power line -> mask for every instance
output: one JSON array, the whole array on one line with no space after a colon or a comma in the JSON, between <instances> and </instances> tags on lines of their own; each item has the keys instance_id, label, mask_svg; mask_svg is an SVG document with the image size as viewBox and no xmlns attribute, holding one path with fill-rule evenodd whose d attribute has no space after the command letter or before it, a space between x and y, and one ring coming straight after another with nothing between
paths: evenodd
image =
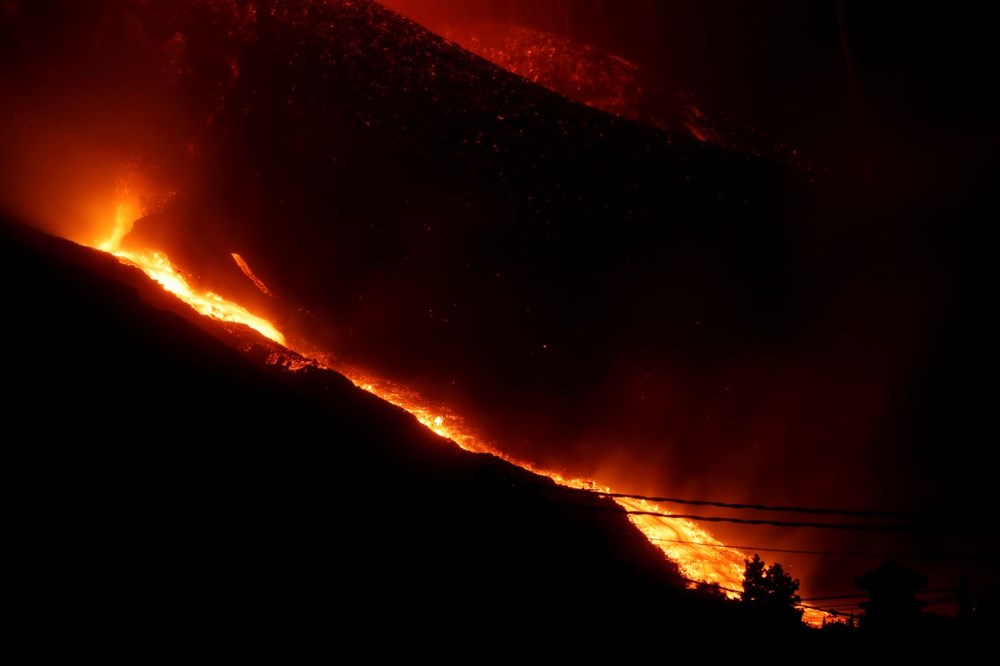
<instances>
[{"instance_id":1,"label":"power line","mask_svg":"<svg viewBox=\"0 0 1000 666\"><path fill-rule=\"evenodd\" d=\"M994 522L1000 520L1000 516L981 512L886 511L837 508L770 505L755 503L735 503L711 500L692 499L613 492L587 488L576 488L557 484L553 486L544 486L543 489L555 489L565 492L582 493L615 499L632 499L660 503L667 503L744 510L798 513L825 515L839 515L861 517L894 518L908 518L930 520L984 520Z\"/></svg>"},{"instance_id":2,"label":"power line","mask_svg":"<svg viewBox=\"0 0 1000 666\"><path fill-rule=\"evenodd\" d=\"M872 553L859 553L803 550L772 548L744 545L714 544L710 543L652 537L648 537L650 541L665 542L719 548L733 549L751 551L772 552L826 556L864 557L878 559L914 559L908 558L888 556Z\"/></svg>"},{"instance_id":3,"label":"power line","mask_svg":"<svg viewBox=\"0 0 1000 666\"><path fill-rule=\"evenodd\" d=\"M843 595L816 597L802 599L802 601L822 601L831 600L854 599L862 599L869 598L870 594L862 593L861 594Z\"/></svg>"},{"instance_id":4,"label":"power line","mask_svg":"<svg viewBox=\"0 0 1000 666\"><path fill-rule=\"evenodd\" d=\"M863 611L864 607L862 601L854 602L847 601L853 599L866 600L870 599L870 594L856 594L852 595L843 595L803 598L793 605L797 608L817 611L832 615L838 615L854 610ZM949 593L935 598L921 600L925 606L930 606L957 603L960 599L957 588L937 588L933 589L918 590L917 595ZM718 590L740 595L742 591L713 584ZM826 604L820 607L807 602L824 601L842 601L846 603ZM974 587L972 591L980 591L994 588L995 584L988 584ZM696 585L713 585L685 577L683 580Z\"/></svg>"},{"instance_id":5,"label":"power line","mask_svg":"<svg viewBox=\"0 0 1000 666\"><path fill-rule=\"evenodd\" d=\"M685 577L681 579L698 586L712 586L716 587L720 591L730 592L736 594L742 594L742 591L730 588L724 587L716 583L708 583Z\"/></svg>"},{"instance_id":6,"label":"power line","mask_svg":"<svg viewBox=\"0 0 1000 666\"><path fill-rule=\"evenodd\" d=\"M799 602L796 606L813 610L828 611L832 609L847 608L861 608L856 604L839 604L821 606L817 606L810 604Z\"/></svg>"},{"instance_id":7,"label":"power line","mask_svg":"<svg viewBox=\"0 0 1000 666\"><path fill-rule=\"evenodd\" d=\"M623 508L620 504L616 507L607 507L564 503L558 502L562 506L597 511L615 511L619 510L628 515L639 515L707 522L722 522L749 525L762 525L784 527L827 529L867 531L876 532L894 532L913 533L942 532L951 533L964 531L958 528L922 523L896 524L829 523L801 521L785 521L762 519L753 519L687 514L680 514ZM592 493L588 491L580 491L595 496L602 496L602 493Z\"/></svg>"},{"instance_id":8,"label":"power line","mask_svg":"<svg viewBox=\"0 0 1000 666\"><path fill-rule=\"evenodd\" d=\"M794 521L783 521L759 519L749 519L725 517L703 516L687 514L672 514L654 511L632 510L625 509L625 513L631 515L641 515L709 522L722 522L752 525L765 525L783 527L871 531L910 532L933 531L931 526L919 524L894 524L878 525L850 523L829 523Z\"/></svg>"},{"instance_id":9,"label":"power line","mask_svg":"<svg viewBox=\"0 0 1000 666\"><path fill-rule=\"evenodd\" d=\"M813 597L802 600L804 601L840 600L842 599L863 598L868 598L871 594L854 594L852 595L841 595L835 596ZM940 588L916 590L915 595L936 594L944 592L954 593L958 593L958 588L952 587ZM988 589L989 585L981 585L970 588L970 591L977 590Z\"/></svg>"},{"instance_id":10,"label":"power line","mask_svg":"<svg viewBox=\"0 0 1000 666\"><path fill-rule=\"evenodd\" d=\"M619 503L615 505L602 505L555 502L563 507L599 511L613 511L631 515L644 515L672 519L701 520L711 522L728 522L741 524L766 525L785 527L805 527L847 530L916 532L925 531L941 531L943 527L923 524L895 525L881 525L838 523L823 523L713 517L684 514L675 514L653 511L628 510ZM821 555L875 557L882 559L922 559L918 557L886 557L880 554L868 553L843 553L816 551L799 551L788 549L767 549L761 548L757 550ZM665 539L646 536L649 541L662 541L731 549L755 550L755 548L746 546L737 546L721 544L710 544L678 540ZM599 492L582 491L591 496L606 496ZM979 559L990 560L995 558L988 556L966 558L973 560ZM719 588L738 595L739 591L726 588ZM847 604L843 607L854 608L857 604ZM704 582L691 581L698 585ZM814 610L823 611L822 607ZM926 557L931 561L935 558Z\"/></svg>"},{"instance_id":11,"label":"power line","mask_svg":"<svg viewBox=\"0 0 1000 666\"><path fill-rule=\"evenodd\" d=\"M578 490L610 498L635 499L653 502L701 506L708 506L731 509L782 512L873 517L978 520L996 520L996 517L983 513L892 511L860 510L837 508L771 505L749 503L736 503L708 500L696 500L672 497L663 497L634 494L606 492L595 490L566 488L570 490Z\"/></svg>"},{"instance_id":12,"label":"power line","mask_svg":"<svg viewBox=\"0 0 1000 666\"><path fill-rule=\"evenodd\" d=\"M691 541L652 537L648 537L650 541L675 543L707 547L753 551L811 555L833 557L852 557L888 560L951 561L975 561L996 559L988 555L948 556L943 555L937 556L899 555L859 552L825 551L771 548L746 545L734 545Z\"/></svg>"},{"instance_id":13,"label":"power line","mask_svg":"<svg viewBox=\"0 0 1000 666\"><path fill-rule=\"evenodd\" d=\"M811 606L807 604L798 604L804 608L809 608L813 610L823 611L825 613L842 613L846 610L852 610L856 609L860 611L864 608L859 604L835 604L827 606Z\"/></svg>"},{"instance_id":14,"label":"power line","mask_svg":"<svg viewBox=\"0 0 1000 666\"><path fill-rule=\"evenodd\" d=\"M701 586L707 585L716 587L719 591L727 592L739 595L744 593L740 590L729 588L716 584L707 583L688 578L682 578L686 581ZM792 605L795 607L807 610L813 610L833 615L837 615L837 611L831 611L827 608L823 608L804 603L799 602ZM844 607L857 608L861 609L857 605L846 606Z\"/></svg>"}]
</instances>

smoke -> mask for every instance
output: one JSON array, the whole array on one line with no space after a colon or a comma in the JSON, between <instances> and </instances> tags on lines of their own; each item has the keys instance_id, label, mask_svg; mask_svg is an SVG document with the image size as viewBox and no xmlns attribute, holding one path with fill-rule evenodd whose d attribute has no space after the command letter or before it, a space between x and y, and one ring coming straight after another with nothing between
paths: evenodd
<instances>
[{"instance_id":1,"label":"smoke","mask_svg":"<svg viewBox=\"0 0 1000 666\"><path fill-rule=\"evenodd\" d=\"M230 36L238 33L240 14L226 3L184 2L170 10L145 3L83 3L46 0L38 2L5 2L2 30L4 45L0 66L5 84L0 96L4 108L0 136L5 158L0 173L0 201L7 209L54 233L87 243L110 231L121 190L126 186L143 199L143 208L154 210L186 183L196 166L196 151L213 108L218 106L232 76L231 45L224 39L199 41L197 32L188 37L177 28L201 21L228 26Z\"/></svg>"}]
</instances>

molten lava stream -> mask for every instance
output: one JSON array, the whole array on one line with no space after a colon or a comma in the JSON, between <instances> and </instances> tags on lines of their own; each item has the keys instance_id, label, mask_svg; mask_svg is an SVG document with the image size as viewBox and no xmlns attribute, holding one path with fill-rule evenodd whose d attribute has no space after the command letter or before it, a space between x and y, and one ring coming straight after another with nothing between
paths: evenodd
<instances>
[{"instance_id":1,"label":"molten lava stream","mask_svg":"<svg viewBox=\"0 0 1000 666\"><path fill-rule=\"evenodd\" d=\"M121 249L121 242L131 230L135 220L141 216L140 207L135 199L126 199L117 206L115 226L109 239L96 245L96 249L110 253L124 263L137 267L166 290L179 298L201 314L222 321L244 324L269 339L283 346L286 344L283 334L272 324L264 318L254 315L245 308L224 298L213 292L194 288L163 252L149 249L138 251ZM237 262L243 270L249 271L240 257Z\"/></svg>"},{"instance_id":2,"label":"molten lava stream","mask_svg":"<svg viewBox=\"0 0 1000 666\"><path fill-rule=\"evenodd\" d=\"M718 584L729 596L736 596L736 590L741 589L746 555L736 549L726 547L703 529L688 520L662 516L628 514L631 522L670 559L676 563L687 578L700 583ZM615 491L591 480L567 477L559 473L508 456L467 426L463 419L443 406L430 403L414 392L351 367L330 367L348 378L357 386L414 415L422 424L466 450L479 453L488 453L541 476L547 477L564 487L611 494ZM627 498L613 498L624 510L670 514L669 510L646 500Z\"/></svg>"},{"instance_id":3,"label":"molten lava stream","mask_svg":"<svg viewBox=\"0 0 1000 666\"><path fill-rule=\"evenodd\" d=\"M630 513L628 518L644 536L678 566L684 576L695 583L716 584L728 598L738 598L741 589L747 555L736 548L726 546L690 520L670 517L670 511L658 504L639 498L613 497L614 501ZM598 493L617 494L611 488L586 479L572 478L508 456L467 426L464 420L443 405L435 405L415 392L367 373L361 369L329 363L321 353L312 357L318 364L342 374L358 387L414 415L420 423L467 451L490 454L541 476L548 477L561 486ZM829 615L817 609L804 608L803 622L819 628Z\"/></svg>"},{"instance_id":4,"label":"molten lava stream","mask_svg":"<svg viewBox=\"0 0 1000 666\"><path fill-rule=\"evenodd\" d=\"M629 513L630 521L677 566L687 578L698 583L717 584L729 597L735 597L741 588L746 554L726 546L689 520L660 515L641 515ZM159 284L203 315L223 321L245 324L283 347L288 348L284 336L273 324L212 292L193 288L164 253L152 249L139 251L121 249L121 243L141 214L136 198L125 198L117 208L115 226L109 239L92 246L109 253L124 263L137 267ZM414 392L354 368L334 367L323 362L321 355L312 355L312 360L321 366L344 375L357 386L414 415L418 421L439 435L472 452L488 453L539 475L547 477L564 487L611 494L612 490L591 480L566 477L557 472L540 468L533 464L511 458L469 428L461 418L443 406L432 404ZM667 509L646 500L615 497L615 501L627 511L669 514ZM822 621L822 614L806 610L805 620L812 625ZM252 272L238 255L233 255L243 271L252 276Z\"/></svg>"}]
</instances>

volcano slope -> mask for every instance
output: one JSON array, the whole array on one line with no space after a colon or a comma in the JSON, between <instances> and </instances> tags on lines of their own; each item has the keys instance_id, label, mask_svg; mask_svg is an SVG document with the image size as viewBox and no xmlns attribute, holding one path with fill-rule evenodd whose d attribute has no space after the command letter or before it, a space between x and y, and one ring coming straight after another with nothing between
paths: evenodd
<instances>
[{"instance_id":1,"label":"volcano slope","mask_svg":"<svg viewBox=\"0 0 1000 666\"><path fill-rule=\"evenodd\" d=\"M21 621L41 650L187 651L201 645L240 652L362 648L371 653L465 650L474 639L500 641L496 649L552 648L564 653L619 643L639 627L703 628L726 622L725 608L684 590L679 574L610 501L558 491L551 482L487 455L466 453L419 425L413 417L361 390L334 372L308 367L294 371L266 360L274 345L241 326L226 326L199 316L139 273L108 256L5 220L0 228L0 274L10 289L3 343L9 354L5 366L6 460L14 506L10 546ZM374 631L385 637L385 644L367 644Z\"/></svg>"},{"instance_id":2,"label":"volcano slope","mask_svg":"<svg viewBox=\"0 0 1000 666\"><path fill-rule=\"evenodd\" d=\"M463 413L514 457L587 476L610 470L607 482L640 493L786 505L826 505L850 486L853 507L912 509L992 505L990 465L979 465L981 415L977 363L985 338L976 318L954 317L926 296L952 287L926 266L938 266L938 232L953 227L954 205L898 207L811 172L631 123L571 102L498 68L368 0L265 2L91 2L3 2L0 41L3 109L0 196L17 217L83 243L110 231L82 213L98 198L114 204L117 171L146 210L125 242L164 249L184 269L207 278L213 289L264 310L289 335L406 385ZM916 367L927 349L950 371L954 348L968 356L944 382ZM231 262L232 251L245 258L276 297L263 296ZM847 550L847 545L810 535L788 549ZM961 314L977 312L978 282L966 300L945 294ZM158 411L138 393L118 393L138 413ZM158 427L182 430L174 441L189 442L194 434L172 419ZM728 543L753 543L734 530L721 535ZM850 582L853 574L841 559L834 574ZM815 595L846 593L837 581ZM960 448L942 459L940 440ZM972 208L958 212L967 231Z\"/></svg>"},{"instance_id":3,"label":"volcano slope","mask_svg":"<svg viewBox=\"0 0 1000 666\"><path fill-rule=\"evenodd\" d=\"M630 461L646 459L650 441L700 441L681 455L668 454L673 481L704 474L709 463L745 469L737 459L723 454L735 433L714 438L697 431L703 420L695 404L658 404L641 409L624 383L638 364L653 378L674 377L679 386L655 385L650 394L688 394L680 387L706 381L702 365L781 344L764 338L776 332L791 339L801 322L816 317L803 293L810 276L789 285L783 279L808 261L786 250L798 233L795 213L814 197L813 175L615 118L570 101L482 60L376 4L367 1L274 3L184 2L167 8L128 2L88 11L65 2L25 4L7 39L11 118L5 127L35 172L58 173L69 186L126 163L147 213L125 242L161 249L190 273L217 278L216 289L269 308L281 328L446 404L483 426L510 454L554 467L592 462L574 448L582 440L619 442ZM263 299L233 266L230 252L240 253L279 299ZM59 234L86 242L79 227L36 214ZM13 181L11 200L32 189ZM31 144L36 136L52 136L56 146ZM66 195L70 208L93 193ZM63 168L46 168L50 154Z\"/></svg>"}]
</instances>

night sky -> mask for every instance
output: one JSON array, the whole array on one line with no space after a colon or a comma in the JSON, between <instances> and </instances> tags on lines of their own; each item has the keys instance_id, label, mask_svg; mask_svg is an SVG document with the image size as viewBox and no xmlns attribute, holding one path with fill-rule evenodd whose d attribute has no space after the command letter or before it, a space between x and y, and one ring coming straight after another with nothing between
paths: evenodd
<instances>
[{"instance_id":1,"label":"night sky","mask_svg":"<svg viewBox=\"0 0 1000 666\"><path fill-rule=\"evenodd\" d=\"M633 493L723 502L908 513L892 517L769 513L768 520L924 525L920 532L710 524L724 542L762 551L765 560L786 562L811 596L854 593L853 580L888 555L933 576L931 587L953 587L962 571L984 584L998 578L996 472L987 451L993 424L987 398L993 367L987 229L996 217L994 191L998 142L993 95L997 56L984 3L931 3L905 9L857 2L648 2L540 0L399 0L382 3L459 42L487 25L526 28L625 59L645 85L668 91L669 118L683 98L732 140L701 142L682 127L650 127L585 107L497 68L370 3L308 2L249 13L245 2L180 3L172 10L149 3L3 3L3 114L0 201L6 211L76 241L96 232L124 172L141 190L150 213L136 225L133 240L153 244L221 290L261 308L300 339L448 404L510 455ZM280 298L261 298L227 258L237 250ZM703 509L713 515L759 519L760 513Z\"/></svg>"}]
</instances>

